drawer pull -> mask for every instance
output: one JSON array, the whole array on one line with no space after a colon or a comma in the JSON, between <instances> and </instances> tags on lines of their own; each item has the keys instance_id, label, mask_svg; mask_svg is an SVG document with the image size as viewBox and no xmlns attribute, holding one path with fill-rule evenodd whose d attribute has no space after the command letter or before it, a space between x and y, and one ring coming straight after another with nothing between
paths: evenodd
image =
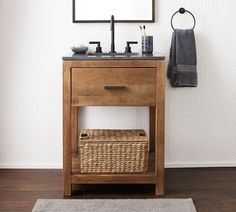
<instances>
[{"instance_id":1,"label":"drawer pull","mask_svg":"<svg viewBox=\"0 0 236 212\"><path fill-rule=\"evenodd\" d=\"M104 89L109 90L123 90L127 87L125 86L115 86L111 85L113 86L104 86Z\"/></svg>"}]
</instances>

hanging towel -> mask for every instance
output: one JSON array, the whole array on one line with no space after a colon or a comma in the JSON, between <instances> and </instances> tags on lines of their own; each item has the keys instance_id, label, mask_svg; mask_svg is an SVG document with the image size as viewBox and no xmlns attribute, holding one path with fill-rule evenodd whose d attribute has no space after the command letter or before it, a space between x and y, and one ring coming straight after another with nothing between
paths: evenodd
<instances>
[{"instance_id":1,"label":"hanging towel","mask_svg":"<svg viewBox=\"0 0 236 212\"><path fill-rule=\"evenodd\" d=\"M167 76L170 81L172 87L197 87L197 66L196 49L195 38L193 29L181 30L183 29L175 29L172 36L172 41L170 51L170 58L168 67Z\"/></svg>"}]
</instances>

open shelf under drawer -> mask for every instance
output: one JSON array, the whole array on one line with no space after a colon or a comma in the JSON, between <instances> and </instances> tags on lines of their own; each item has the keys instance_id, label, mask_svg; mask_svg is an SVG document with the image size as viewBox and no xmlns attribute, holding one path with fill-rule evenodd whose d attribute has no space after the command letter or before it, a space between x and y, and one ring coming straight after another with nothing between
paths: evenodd
<instances>
[{"instance_id":1,"label":"open shelf under drawer","mask_svg":"<svg viewBox=\"0 0 236 212\"><path fill-rule=\"evenodd\" d=\"M72 156L72 183L75 184L79 183L80 184L116 184L114 183L131 184L133 183L138 184L136 183L145 184L155 184L156 182L155 167L155 160L154 153L150 153L149 156L148 171L145 173L136 173L132 174L128 173L110 174L92 174L94 173L88 174L84 174L80 173L80 163L78 155L78 153L73 153Z\"/></svg>"}]
</instances>

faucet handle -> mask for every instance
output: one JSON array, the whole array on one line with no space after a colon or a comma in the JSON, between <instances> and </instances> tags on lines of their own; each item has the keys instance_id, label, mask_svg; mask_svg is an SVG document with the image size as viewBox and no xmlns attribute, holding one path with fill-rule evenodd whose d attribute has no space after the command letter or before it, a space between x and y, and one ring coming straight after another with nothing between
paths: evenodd
<instances>
[{"instance_id":1,"label":"faucet handle","mask_svg":"<svg viewBox=\"0 0 236 212\"><path fill-rule=\"evenodd\" d=\"M97 44L96 51L95 53L102 53L102 48L99 41L90 41L89 44Z\"/></svg>"},{"instance_id":2,"label":"faucet handle","mask_svg":"<svg viewBox=\"0 0 236 212\"><path fill-rule=\"evenodd\" d=\"M125 49L125 53L132 53L131 49L130 44L138 44L138 42L136 41L127 41L127 45Z\"/></svg>"}]
</instances>

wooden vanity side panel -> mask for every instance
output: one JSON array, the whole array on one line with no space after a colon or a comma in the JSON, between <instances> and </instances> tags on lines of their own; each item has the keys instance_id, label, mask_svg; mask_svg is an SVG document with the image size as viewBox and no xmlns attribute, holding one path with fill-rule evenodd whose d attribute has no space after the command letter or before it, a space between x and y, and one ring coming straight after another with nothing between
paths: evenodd
<instances>
[{"instance_id":1,"label":"wooden vanity side panel","mask_svg":"<svg viewBox=\"0 0 236 212\"><path fill-rule=\"evenodd\" d=\"M75 106L142 106L154 106L156 102L155 96L156 92L155 86L156 82L156 68L72 68L72 105ZM119 90L109 90L105 89L105 86L123 86L126 88Z\"/></svg>"},{"instance_id":2,"label":"wooden vanity side panel","mask_svg":"<svg viewBox=\"0 0 236 212\"><path fill-rule=\"evenodd\" d=\"M157 81L156 91L156 101L155 122L155 137L156 141L155 146L155 171L157 178L156 189L155 194L156 192L156 196L160 196L164 195L164 137L165 131L164 133L165 125L165 75L164 68L165 70L165 65L164 61L158 61L157 64L157 73L156 77Z\"/></svg>"},{"instance_id":3,"label":"wooden vanity side panel","mask_svg":"<svg viewBox=\"0 0 236 212\"><path fill-rule=\"evenodd\" d=\"M64 196L71 196L71 192L72 186L71 181L72 181L71 177L72 167L72 163L71 136L71 69L70 65L66 62L64 62L63 65L63 180L64 192Z\"/></svg>"}]
</instances>

